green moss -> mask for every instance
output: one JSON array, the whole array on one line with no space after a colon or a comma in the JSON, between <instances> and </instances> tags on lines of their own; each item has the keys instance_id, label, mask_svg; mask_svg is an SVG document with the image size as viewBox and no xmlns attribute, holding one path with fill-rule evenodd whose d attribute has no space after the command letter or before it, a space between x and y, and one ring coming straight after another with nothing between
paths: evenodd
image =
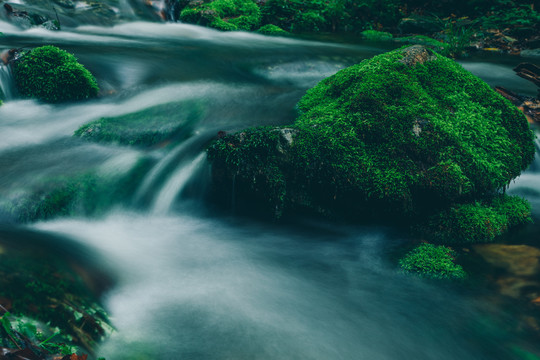
<instances>
[{"instance_id":1,"label":"green moss","mask_svg":"<svg viewBox=\"0 0 540 360\"><path fill-rule=\"evenodd\" d=\"M393 36L393 35L387 32L383 32L374 30L366 30L361 32L361 36L365 39L371 41L387 41L392 40Z\"/></svg>"},{"instance_id":2,"label":"green moss","mask_svg":"<svg viewBox=\"0 0 540 360\"><path fill-rule=\"evenodd\" d=\"M275 25L269 24L267 24L258 29L257 32L265 35L276 36L286 36L290 35L290 33L286 31Z\"/></svg>"},{"instance_id":3,"label":"green moss","mask_svg":"<svg viewBox=\"0 0 540 360\"><path fill-rule=\"evenodd\" d=\"M456 280L463 279L467 276L462 267L454 262L455 252L449 248L444 246L437 246L430 244L424 243L414 249L405 255L399 262L401 269L408 273L413 273L425 278L438 279L447 279Z\"/></svg>"},{"instance_id":4,"label":"green moss","mask_svg":"<svg viewBox=\"0 0 540 360\"><path fill-rule=\"evenodd\" d=\"M115 143L127 145L144 146L152 146L161 142L174 138L185 138L190 134L191 126L201 115L201 108L197 102L176 102L156 106L132 113L116 117L103 118L84 125L74 132L76 136L92 141L99 142Z\"/></svg>"},{"instance_id":5,"label":"green moss","mask_svg":"<svg viewBox=\"0 0 540 360\"><path fill-rule=\"evenodd\" d=\"M531 218L530 206L526 200L518 197L512 197L505 195L501 195L489 200L475 202L471 203L455 205L430 218L427 223L419 227L420 233L434 241L445 243L470 243L491 242L498 236L502 235L511 227L530 222Z\"/></svg>"},{"instance_id":6,"label":"green moss","mask_svg":"<svg viewBox=\"0 0 540 360\"><path fill-rule=\"evenodd\" d=\"M208 3L196 3L189 5L180 12L180 19L184 22L208 26L221 30L227 31L244 30L248 31L257 28L261 20L261 13L259 7L251 0L218 0Z\"/></svg>"},{"instance_id":7,"label":"green moss","mask_svg":"<svg viewBox=\"0 0 540 360\"><path fill-rule=\"evenodd\" d=\"M35 98L47 102L60 102L86 99L96 97L99 89L96 81L92 74L80 64L74 56L54 46L43 46L32 50L22 55L14 64L14 72L16 85L19 91L23 96Z\"/></svg>"},{"instance_id":8,"label":"green moss","mask_svg":"<svg viewBox=\"0 0 540 360\"><path fill-rule=\"evenodd\" d=\"M253 196L264 198L280 211L300 207L324 213L339 213L359 219L392 215L393 219L422 217L439 209L449 208L452 204L473 202L478 198L489 197L502 190L529 165L534 156L533 135L523 114L481 80L468 72L455 62L419 45L380 55L343 70L324 80L307 92L298 104L300 115L286 136L273 137L285 129L254 129L222 138L209 148L209 156L215 170L223 178L254 185L244 187L252 190ZM271 177L279 180L279 192L266 194L258 187L269 168ZM265 148L264 161L260 161L260 146ZM231 191L225 187L221 191Z\"/></svg>"}]
</instances>

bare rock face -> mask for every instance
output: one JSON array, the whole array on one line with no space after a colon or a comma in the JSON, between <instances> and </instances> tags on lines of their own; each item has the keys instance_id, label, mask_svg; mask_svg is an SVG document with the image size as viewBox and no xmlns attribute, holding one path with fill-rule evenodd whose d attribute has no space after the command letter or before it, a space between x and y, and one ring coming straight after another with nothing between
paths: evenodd
<instances>
[{"instance_id":1,"label":"bare rock face","mask_svg":"<svg viewBox=\"0 0 540 360\"><path fill-rule=\"evenodd\" d=\"M404 55L403 59L398 61L410 67L412 67L419 63L423 64L429 61L436 59L436 56L430 54L427 49L423 46L419 45L414 45L409 47L402 50L402 52Z\"/></svg>"}]
</instances>

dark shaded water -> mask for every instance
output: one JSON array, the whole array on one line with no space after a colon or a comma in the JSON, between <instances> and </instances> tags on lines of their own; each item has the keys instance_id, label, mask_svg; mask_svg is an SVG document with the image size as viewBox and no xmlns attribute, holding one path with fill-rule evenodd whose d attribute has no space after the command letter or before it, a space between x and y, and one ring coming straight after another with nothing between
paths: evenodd
<instances>
[{"instance_id":1,"label":"dark shaded water","mask_svg":"<svg viewBox=\"0 0 540 360\"><path fill-rule=\"evenodd\" d=\"M55 44L72 52L96 75L104 93L98 100L68 105L45 105L11 95L0 109L0 200L3 204L32 191L45 179L60 175L75 175L91 170L103 177L123 176L142 158L152 158L155 164L142 179L130 202L121 204L100 216L52 220L26 226L43 234L46 243L48 234L61 234L65 240L60 247L92 250L80 256L111 270L118 283L103 299L117 330L98 352L109 360L130 359L518 359L517 348L537 353L540 349L533 339L515 329L513 313L482 300L479 289L426 282L400 275L391 255L408 240L391 229L376 227L354 227L303 220L294 225L263 224L249 219L218 216L209 212L201 199L182 197L182 191L192 182L202 189L209 178L202 148L218 130L231 131L254 125L291 123L295 116L294 105L308 88L340 69L385 50L372 44L344 45L266 37L244 33L222 33L190 25L131 22L108 28L87 25L59 33L38 29L22 31L0 21L1 46L6 48ZM80 125L104 116L117 116L161 104L185 100L201 101L203 109L190 138L184 144L150 150L89 143L71 136ZM510 71L520 59L490 59L465 60L463 65L493 85L501 85L520 93L535 95L536 88ZM525 195L532 202L537 219L540 211L540 172L536 165L513 184L511 191ZM538 225L531 225L527 242L535 242L540 232ZM28 240L24 228L12 235L20 242ZM9 90L9 76L0 71L2 86Z\"/></svg>"}]
</instances>

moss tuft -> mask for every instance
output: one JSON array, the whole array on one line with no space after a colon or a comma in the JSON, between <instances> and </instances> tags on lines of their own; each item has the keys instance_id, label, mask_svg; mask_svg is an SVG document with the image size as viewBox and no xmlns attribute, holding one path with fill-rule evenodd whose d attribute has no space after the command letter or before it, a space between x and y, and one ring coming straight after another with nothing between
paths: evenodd
<instances>
[{"instance_id":1,"label":"moss tuft","mask_svg":"<svg viewBox=\"0 0 540 360\"><path fill-rule=\"evenodd\" d=\"M451 243L469 243L492 242L496 237L501 235L506 232L509 228L519 225L527 223L531 221L531 211L529 203L525 199L505 195L501 195L489 200L471 203L455 205L430 218L427 223L419 227L420 233L434 241L450 244Z\"/></svg>"},{"instance_id":2,"label":"moss tuft","mask_svg":"<svg viewBox=\"0 0 540 360\"><path fill-rule=\"evenodd\" d=\"M466 278L466 274L462 267L454 262L455 252L450 248L443 246L437 246L430 244L424 243L407 253L399 262L401 268L404 272L413 273L421 277L435 279L445 279L458 280Z\"/></svg>"},{"instance_id":3,"label":"moss tuft","mask_svg":"<svg viewBox=\"0 0 540 360\"><path fill-rule=\"evenodd\" d=\"M99 89L96 81L92 74L80 64L74 56L65 51L53 46L43 46L32 50L22 55L14 64L14 72L16 85L21 95L53 103L86 99L96 97L98 93Z\"/></svg>"}]
</instances>

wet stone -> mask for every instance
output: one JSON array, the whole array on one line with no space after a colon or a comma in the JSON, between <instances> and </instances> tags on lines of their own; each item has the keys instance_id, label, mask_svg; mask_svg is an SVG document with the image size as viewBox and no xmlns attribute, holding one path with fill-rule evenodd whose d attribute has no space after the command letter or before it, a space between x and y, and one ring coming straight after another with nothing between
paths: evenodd
<instances>
[{"instance_id":1,"label":"wet stone","mask_svg":"<svg viewBox=\"0 0 540 360\"><path fill-rule=\"evenodd\" d=\"M540 274L540 249L525 245L483 244L485 245L478 245L474 247L475 251L487 262L494 266L503 268L515 276L530 276Z\"/></svg>"}]
</instances>

